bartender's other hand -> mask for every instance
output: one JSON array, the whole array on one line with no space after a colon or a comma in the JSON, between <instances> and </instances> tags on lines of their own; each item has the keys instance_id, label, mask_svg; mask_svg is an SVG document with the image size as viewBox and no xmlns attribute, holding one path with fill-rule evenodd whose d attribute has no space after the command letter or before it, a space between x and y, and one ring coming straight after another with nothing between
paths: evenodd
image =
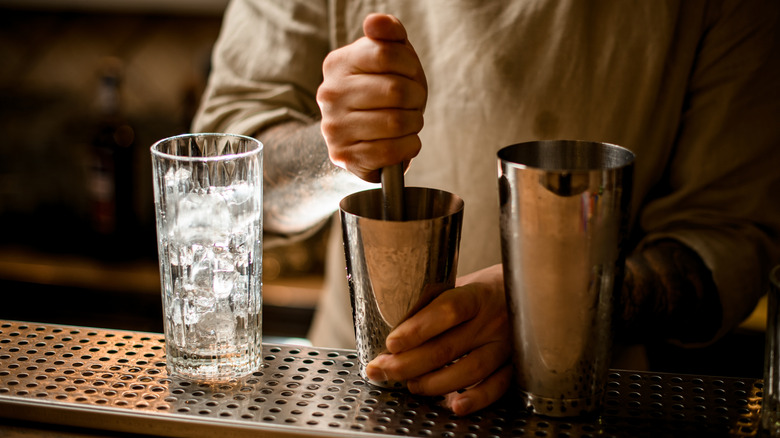
<instances>
[{"instance_id":1,"label":"bartender's other hand","mask_svg":"<svg viewBox=\"0 0 780 438\"><path fill-rule=\"evenodd\" d=\"M622 340L639 341L672 339L686 343L705 343L712 340L721 327L723 311L718 292L711 272L697 252L675 239L663 239L647 245L627 258L625 275L622 289L616 304L616 320L618 337Z\"/></svg>"},{"instance_id":2,"label":"bartender's other hand","mask_svg":"<svg viewBox=\"0 0 780 438\"><path fill-rule=\"evenodd\" d=\"M335 50L328 55L323 64L323 81L317 92L317 101L322 113L321 130L327 144L331 161L369 182L380 182L380 168L403 162L406 167L419 152L421 144L418 134L423 126L423 114L427 98L427 83L419 58L407 38L406 30L397 18L382 14L371 14L364 19L363 28L365 36L351 44Z\"/></svg>"},{"instance_id":3,"label":"bartender's other hand","mask_svg":"<svg viewBox=\"0 0 780 438\"><path fill-rule=\"evenodd\" d=\"M445 403L456 415L464 415L482 409L501 397L509 385L511 378L510 354L511 350L510 327L503 288L503 275L501 265L496 265L458 279L456 288L446 291L390 333L385 344L390 354L382 354L367 365L367 376L373 380L407 381L409 392L425 395L445 395Z\"/></svg>"}]
</instances>

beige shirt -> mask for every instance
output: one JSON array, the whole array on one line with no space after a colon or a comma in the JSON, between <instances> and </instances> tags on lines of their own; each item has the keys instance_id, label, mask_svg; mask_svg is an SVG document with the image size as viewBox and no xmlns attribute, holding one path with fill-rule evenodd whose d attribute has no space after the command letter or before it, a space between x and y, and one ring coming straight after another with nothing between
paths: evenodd
<instances>
[{"instance_id":1,"label":"beige shirt","mask_svg":"<svg viewBox=\"0 0 780 438\"><path fill-rule=\"evenodd\" d=\"M423 148L406 175L406 184L439 188L461 195L466 205L458 273L464 274L501 262L498 217L496 150L509 144L537 139L572 139L601 141L619 144L636 152L636 163L631 226L634 246L664 237L675 237L698 252L712 272L725 310L722 333L738 324L752 309L765 290L770 266L780 261L780 73L778 45L778 1L625 1L539 0L497 1L468 0L318 1L234 0L227 10L223 30L214 52L213 71L194 131L225 131L254 135L272 123L292 118L312 122L320 118L314 95L322 80L321 63L327 52L362 37L362 20L368 12L390 12L401 19L425 69L430 91L421 136ZM336 227L330 251L326 297L315 320L311 338L317 346L354 347L343 252Z\"/></svg>"}]
</instances>

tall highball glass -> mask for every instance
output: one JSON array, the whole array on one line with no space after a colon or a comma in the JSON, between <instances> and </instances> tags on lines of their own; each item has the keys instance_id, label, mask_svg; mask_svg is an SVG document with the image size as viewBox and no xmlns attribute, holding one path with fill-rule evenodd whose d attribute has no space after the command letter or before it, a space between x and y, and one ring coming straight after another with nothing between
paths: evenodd
<instances>
[{"instance_id":1,"label":"tall highball glass","mask_svg":"<svg viewBox=\"0 0 780 438\"><path fill-rule=\"evenodd\" d=\"M151 147L154 181L154 192L168 373L172 375L197 380L228 380L250 374L260 368L262 359L262 330L261 313L262 291L262 144L254 138L230 134L205 133L182 135L161 140Z\"/></svg>"}]
</instances>

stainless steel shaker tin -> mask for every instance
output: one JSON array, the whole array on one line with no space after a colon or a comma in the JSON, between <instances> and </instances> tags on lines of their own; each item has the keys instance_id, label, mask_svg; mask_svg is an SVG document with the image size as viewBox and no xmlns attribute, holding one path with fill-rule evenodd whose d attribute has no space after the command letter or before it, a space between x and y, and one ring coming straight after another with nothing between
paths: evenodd
<instances>
[{"instance_id":1,"label":"stainless steel shaker tin","mask_svg":"<svg viewBox=\"0 0 780 438\"><path fill-rule=\"evenodd\" d=\"M624 263L623 246L625 241L632 182L634 154L628 150L611 144L579 141L540 141L512 145L498 151L501 242L507 300L513 325L515 370L521 396L532 411L549 416L570 416L594 411L599 407L610 361L613 291L620 287Z\"/></svg>"}]
</instances>

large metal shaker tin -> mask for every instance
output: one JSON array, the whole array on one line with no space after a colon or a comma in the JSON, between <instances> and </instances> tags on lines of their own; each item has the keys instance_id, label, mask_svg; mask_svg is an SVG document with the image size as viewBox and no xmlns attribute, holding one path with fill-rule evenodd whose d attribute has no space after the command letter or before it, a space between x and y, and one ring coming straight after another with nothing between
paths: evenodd
<instances>
[{"instance_id":1,"label":"large metal shaker tin","mask_svg":"<svg viewBox=\"0 0 780 438\"><path fill-rule=\"evenodd\" d=\"M610 360L613 293L621 284L624 262L623 247L625 242L632 182L634 153L612 144L580 141L539 141L512 145L498 151L500 219L505 286L514 335L514 362L520 395L530 410L547 416L570 416L595 411L600 406Z\"/></svg>"}]
</instances>

